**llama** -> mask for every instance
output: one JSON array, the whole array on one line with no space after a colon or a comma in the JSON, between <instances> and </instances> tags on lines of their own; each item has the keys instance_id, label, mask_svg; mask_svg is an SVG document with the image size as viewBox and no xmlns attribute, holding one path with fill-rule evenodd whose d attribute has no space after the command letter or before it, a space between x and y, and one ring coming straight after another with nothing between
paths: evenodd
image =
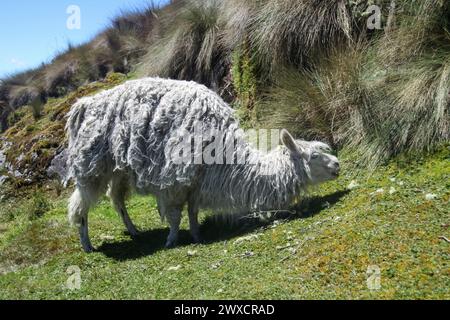
<instances>
[{"instance_id":1,"label":"llama","mask_svg":"<svg viewBox=\"0 0 450 320\"><path fill-rule=\"evenodd\" d=\"M210 209L220 213L275 210L286 209L310 185L316 185L335 178L339 175L339 160L330 154L331 148L324 143L295 140L286 130L282 130L280 139L283 145L267 153L259 152L246 140L232 109L215 93L201 85L191 82L151 78L128 82L93 96L80 99L69 112L67 126L69 141L67 152L68 175L65 181L74 180L76 188L70 199L68 208L70 224L78 227L82 246L87 253L93 251L88 232L88 211L106 191L131 236L136 236L138 232L127 212L125 205L126 196L133 192L156 197L159 211L162 218L167 220L170 226L166 247L176 246L183 207L187 204L191 235L196 242L200 241L198 214L200 209ZM191 161L178 162L170 154L178 154L177 148L188 134L193 134L200 124L205 131L221 132L220 138L213 138L228 144L233 141L233 148L215 150L214 158L219 160L227 154L233 162L224 164L220 161L210 163ZM192 149L194 155L203 152L207 144L214 141L208 137ZM234 162L238 157L243 160Z\"/></svg>"}]
</instances>

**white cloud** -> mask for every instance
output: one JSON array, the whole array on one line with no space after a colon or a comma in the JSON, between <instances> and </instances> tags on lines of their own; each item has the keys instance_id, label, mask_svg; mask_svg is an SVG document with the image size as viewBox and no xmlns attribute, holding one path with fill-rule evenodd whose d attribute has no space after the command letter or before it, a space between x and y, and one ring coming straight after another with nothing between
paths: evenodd
<instances>
[{"instance_id":1,"label":"white cloud","mask_svg":"<svg viewBox=\"0 0 450 320\"><path fill-rule=\"evenodd\" d=\"M16 58L12 58L10 61L10 63L17 67L22 67L26 66L25 62L21 61L21 60Z\"/></svg>"}]
</instances>

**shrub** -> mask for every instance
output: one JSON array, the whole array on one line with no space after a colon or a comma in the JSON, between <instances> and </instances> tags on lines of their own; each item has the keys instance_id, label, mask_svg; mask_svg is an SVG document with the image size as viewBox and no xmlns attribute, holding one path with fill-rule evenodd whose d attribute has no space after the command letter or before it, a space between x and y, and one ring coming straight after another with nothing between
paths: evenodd
<instances>
[{"instance_id":1,"label":"shrub","mask_svg":"<svg viewBox=\"0 0 450 320\"><path fill-rule=\"evenodd\" d=\"M235 94L235 100L234 104L237 110L242 123L245 126L249 126L254 125L256 120L254 112L254 107L257 94L257 80L255 76L253 64L248 49L245 45L243 47L235 50L232 57L232 66L231 71L233 87Z\"/></svg>"}]
</instances>

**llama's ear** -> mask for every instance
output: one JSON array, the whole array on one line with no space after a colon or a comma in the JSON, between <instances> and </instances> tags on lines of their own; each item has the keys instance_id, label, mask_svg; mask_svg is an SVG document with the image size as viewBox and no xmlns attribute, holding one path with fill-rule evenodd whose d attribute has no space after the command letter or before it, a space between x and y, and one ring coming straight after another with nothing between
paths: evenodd
<instances>
[{"instance_id":1,"label":"llama's ear","mask_svg":"<svg viewBox=\"0 0 450 320\"><path fill-rule=\"evenodd\" d=\"M291 153L294 153L300 155L303 159L308 160L308 155L304 148L303 147L298 145L295 141L291 134L285 129L282 129L280 136L280 139L283 145L284 145L289 149Z\"/></svg>"},{"instance_id":2,"label":"llama's ear","mask_svg":"<svg viewBox=\"0 0 450 320\"><path fill-rule=\"evenodd\" d=\"M282 129L280 135L280 139L283 145L287 147L291 152L296 153L301 153L301 152L296 144L294 139L290 133L285 129Z\"/></svg>"}]
</instances>

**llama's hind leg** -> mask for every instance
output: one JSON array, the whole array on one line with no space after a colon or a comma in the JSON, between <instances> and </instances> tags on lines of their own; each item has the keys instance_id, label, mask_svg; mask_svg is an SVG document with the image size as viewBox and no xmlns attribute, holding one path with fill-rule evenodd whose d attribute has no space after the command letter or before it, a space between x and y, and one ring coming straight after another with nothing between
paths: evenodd
<instances>
[{"instance_id":1,"label":"llama's hind leg","mask_svg":"<svg viewBox=\"0 0 450 320\"><path fill-rule=\"evenodd\" d=\"M110 185L109 196L111 199L115 209L118 213L122 220L128 232L132 237L137 236L139 232L133 223L127 211L125 203L125 199L128 193L129 188L127 179L122 178L113 178Z\"/></svg>"},{"instance_id":2,"label":"llama's hind leg","mask_svg":"<svg viewBox=\"0 0 450 320\"><path fill-rule=\"evenodd\" d=\"M97 179L85 182L84 184L77 183L76 189L69 201L68 212L69 222L74 226L78 227L82 246L85 252L89 253L94 251L93 247L90 240L88 232L88 216L89 210L97 201L100 195L104 194L106 189L106 184L104 178L97 178Z\"/></svg>"},{"instance_id":3,"label":"llama's hind leg","mask_svg":"<svg viewBox=\"0 0 450 320\"><path fill-rule=\"evenodd\" d=\"M78 227L79 231L80 239L83 250L88 253L93 252L94 250L89 237L88 230L88 214L91 203L90 204L90 199L86 196L87 194L85 191L78 187L73 194L70 199L69 206L69 220L72 225Z\"/></svg>"}]
</instances>

